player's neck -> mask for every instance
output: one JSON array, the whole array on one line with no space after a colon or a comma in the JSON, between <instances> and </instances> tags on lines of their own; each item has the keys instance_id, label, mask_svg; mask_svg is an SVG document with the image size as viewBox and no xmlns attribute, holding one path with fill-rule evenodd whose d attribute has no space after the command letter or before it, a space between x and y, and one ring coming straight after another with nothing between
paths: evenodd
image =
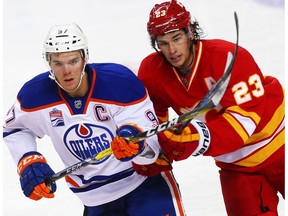
<instances>
[{"instance_id":1,"label":"player's neck","mask_svg":"<svg viewBox=\"0 0 288 216\"><path fill-rule=\"evenodd\" d=\"M183 66L183 67L176 68L179 74L184 77L188 77L191 73L191 69L192 69L195 57L195 54L196 50L194 45L192 45L192 47L189 57L186 62L188 62L187 66Z\"/></svg>"}]
</instances>

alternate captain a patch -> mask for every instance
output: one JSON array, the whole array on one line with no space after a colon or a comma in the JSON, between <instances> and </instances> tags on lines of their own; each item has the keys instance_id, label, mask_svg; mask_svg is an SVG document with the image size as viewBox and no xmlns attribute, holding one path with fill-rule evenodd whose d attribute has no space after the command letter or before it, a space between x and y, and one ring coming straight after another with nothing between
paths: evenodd
<instances>
[{"instance_id":1,"label":"alternate captain a patch","mask_svg":"<svg viewBox=\"0 0 288 216\"><path fill-rule=\"evenodd\" d=\"M51 123L53 127L54 127L64 126L65 124L64 123L63 114L62 116L62 111L59 110L55 108L53 110L49 112Z\"/></svg>"}]
</instances>

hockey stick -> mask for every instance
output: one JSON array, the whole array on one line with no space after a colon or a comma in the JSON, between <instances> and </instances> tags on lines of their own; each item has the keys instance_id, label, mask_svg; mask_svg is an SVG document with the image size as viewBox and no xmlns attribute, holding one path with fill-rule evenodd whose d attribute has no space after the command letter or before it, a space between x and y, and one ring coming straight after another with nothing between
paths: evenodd
<instances>
[{"instance_id":1,"label":"hockey stick","mask_svg":"<svg viewBox=\"0 0 288 216\"><path fill-rule=\"evenodd\" d=\"M127 141L132 142L138 142L154 135L161 132L171 128L179 124L184 125L179 128L184 128L192 119L209 109L214 107L219 103L223 96L228 85L230 77L235 60L237 53L238 48L239 32L238 18L236 12L234 12L234 18L235 18L237 38L235 46L233 56L229 51L227 58L225 69L225 71L221 78L217 81L201 101L197 105L193 110L182 115L169 121L163 123L154 128L130 137L124 137ZM45 180L46 185L51 185L51 183L56 181L80 169L96 162L112 154L112 149L108 148L89 158L66 168L50 177Z\"/></svg>"},{"instance_id":2,"label":"hockey stick","mask_svg":"<svg viewBox=\"0 0 288 216\"><path fill-rule=\"evenodd\" d=\"M163 123L154 128L130 137L123 137L128 141L133 142L137 142L159 133L180 124L180 128L175 130L176 133L181 133L182 129L194 118L207 110L212 108L218 105L224 94L228 85L233 67L237 54L238 49L239 33L239 27L237 14L238 13L234 12L234 16L236 28L236 42L233 56L229 51L227 58L224 74L222 76L209 91L193 110L171 120Z\"/></svg>"},{"instance_id":3,"label":"hockey stick","mask_svg":"<svg viewBox=\"0 0 288 216\"><path fill-rule=\"evenodd\" d=\"M91 157L86 159L86 160L81 161L62 170L57 173L56 173L49 178L48 177L45 181L46 186L50 186L52 182L54 182L82 168L87 166L104 158L112 154L112 149L110 148L108 148L104 150Z\"/></svg>"}]
</instances>

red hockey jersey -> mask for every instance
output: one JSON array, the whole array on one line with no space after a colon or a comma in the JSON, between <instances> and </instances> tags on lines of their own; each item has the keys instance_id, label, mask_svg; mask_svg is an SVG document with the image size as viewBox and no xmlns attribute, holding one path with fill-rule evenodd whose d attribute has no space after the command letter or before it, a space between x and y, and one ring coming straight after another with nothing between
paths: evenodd
<instances>
[{"instance_id":1,"label":"red hockey jersey","mask_svg":"<svg viewBox=\"0 0 288 216\"><path fill-rule=\"evenodd\" d=\"M211 133L211 143L209 148L204 155L210 155L214 157L218 166L223 168L246 171L254 171L271 163L283 154L284 144L284 91L280 83L276 78L269 76L264 76L249 52L243 48L239 47L235 62L227 89L219 105L213 109L209 110L198 118L206 123ZM202 40L197 42L197 50L191 73L188 77L184 78L158 53L151 54L144 59L141 64L138 72L138 76L146 86L153 102L155 110L160 122L168 121L168 108L172 108L179 116L191 110L205 95L213 85L224 73L228 51L233 53L235 44L222 40Z\"/></svg>"}]
</instances>

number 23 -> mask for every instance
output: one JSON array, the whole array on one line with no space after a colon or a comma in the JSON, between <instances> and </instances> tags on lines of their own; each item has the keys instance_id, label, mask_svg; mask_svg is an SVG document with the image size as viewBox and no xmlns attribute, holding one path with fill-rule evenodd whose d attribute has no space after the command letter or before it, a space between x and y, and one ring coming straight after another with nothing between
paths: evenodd
<instances>
[{"instance_id":1,"label":"number 23","mask_svg":"<svg viewBox=\"0 0 288 216\"><path fill-rule=\"evenodd\" d=\"M250 76L247 83L243 81L236 84L232 87L232 91L234 92L234 97L238 105L249 101L252 100L252 95L255 97L261 97L264 93L264 89L260 78L258 74L253 74L255 75ZM249 90L249 86L253 86L254 84L255 88L253 91Z\"/></svg>"}]
</instances>

